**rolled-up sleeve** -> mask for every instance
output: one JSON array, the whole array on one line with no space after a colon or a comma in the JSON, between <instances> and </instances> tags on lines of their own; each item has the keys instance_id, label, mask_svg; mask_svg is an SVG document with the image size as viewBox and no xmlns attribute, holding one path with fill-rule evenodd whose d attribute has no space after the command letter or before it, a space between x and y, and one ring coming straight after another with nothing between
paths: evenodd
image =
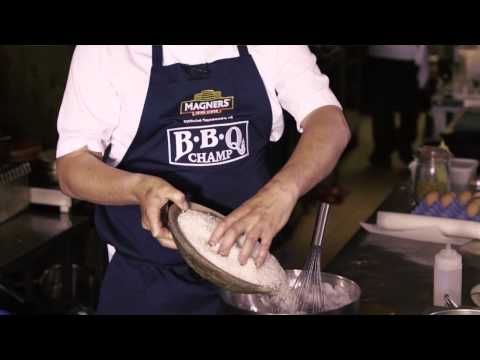
<instances>
[{"instance_id":1,"label":"rolled-up sleeve","mask_svg":"<svg viewBox=\"0 0 480 360\"><path fill-rule=\"evenodd\" d=\"M71 64L67 83L57 121L57 128L59 135L57 146L57 158L65 155L86 146L89 150L103 154L110 141L112 133L118 123L120 107L119 97L113 86L108 70L109 55L107 46L85 46L76 46Z\"/></svg>"},{"instance_id":2,"label":"rolled-up sleeve","mask_svg":"<svg viewBox=\"0 0 480 360\"><path fill-rule=\"evenodd\" d=\"M276 89L281 106L295 118L298 130L302 132L302 123L306 116L313 111L321 107L331 105L342 108L338 100L331 90L329 84L329 78L321 72L316 63L316 57L307 46L288 46L278 46L277 55Z\"/></svg>"}]
</instances>

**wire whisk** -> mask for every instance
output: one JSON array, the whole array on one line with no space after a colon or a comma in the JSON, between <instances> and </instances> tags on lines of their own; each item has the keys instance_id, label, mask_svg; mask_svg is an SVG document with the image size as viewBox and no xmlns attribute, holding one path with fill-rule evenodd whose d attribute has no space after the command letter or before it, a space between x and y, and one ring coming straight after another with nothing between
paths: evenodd
<instances>
[{"instance_id":1,"label":"wire whisk","mask_svg":"<svg viewBox=\"0 0 480 360\"><path fill-rule=\"evenodd\" d=\"M311 252L305 264L302 272L297 279L293 287L295 298L295 310L299 313L319 313L323 311L325 306L325 302L322 279L321 258L321 244L324 236L329 209L329 204L325 203L321 203L318 210L312 244Z\"/></svg>"}]
</instances>

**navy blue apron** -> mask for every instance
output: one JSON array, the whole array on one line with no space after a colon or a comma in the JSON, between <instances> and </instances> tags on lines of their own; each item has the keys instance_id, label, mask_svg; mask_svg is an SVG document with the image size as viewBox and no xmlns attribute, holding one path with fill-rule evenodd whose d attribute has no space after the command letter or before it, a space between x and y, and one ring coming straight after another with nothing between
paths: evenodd
<instances>
[{"instance_id":1,"label":"navy blue apron","mask_svg":"<svg viewBox=\"0 0 480 360\"><path fill-rule=\"evenodd\" d=\"M163 46L152 46L152 68L147 96L137 134L118 168L131 172L153 175L164 179L188 196L193 201L227 214L253 196L271 177L266 161L267 149L272 126L271 106L260 74L246 46L238 46L239 56L206 64L195 65L175 64L163 67ZM116 248L116 253L108 267L102 287L98 309L98 314L214 314L220 311L221 305L218 288L198 276L184 261L177 251L165 248L141 226L141 215L139 206L97 206L95 217L97 231L102 239Z\"/></svg>"}]
</instances>

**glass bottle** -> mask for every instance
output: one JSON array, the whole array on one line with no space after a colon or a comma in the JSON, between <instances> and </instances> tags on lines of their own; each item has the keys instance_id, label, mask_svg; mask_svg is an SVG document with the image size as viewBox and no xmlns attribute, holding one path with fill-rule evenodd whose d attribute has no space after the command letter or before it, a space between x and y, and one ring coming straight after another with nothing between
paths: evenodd
<instances>
[{"instance_id":1,"label":"glass bottle","mask_svg":"<svg viewBox=\"0 0 480 360\"><path fill-rule=\"evenodd\" d=\"M446 150L438 147L424 146L417 150L415 155L416 159L415 177L414 184L414 195L415 201L418 205L423 200L428 193L435 191L443 194L450 191L450 175L449 162L452 155Z\"/></svg>"}]
</instances>

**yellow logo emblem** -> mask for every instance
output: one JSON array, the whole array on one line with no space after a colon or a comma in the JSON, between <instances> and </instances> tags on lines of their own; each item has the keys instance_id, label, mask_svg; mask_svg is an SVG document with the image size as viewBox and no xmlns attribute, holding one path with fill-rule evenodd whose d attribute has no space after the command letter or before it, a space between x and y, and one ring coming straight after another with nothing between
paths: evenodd
<instances>
[{"instance_id":1,"label":"yellow logo emblem","mask_svg":"<svg viewBox=\"0 0 480 360\"><path fill-rule=\"evenodd\" d=\"M232 110L234 107L234 96L223 97L221 91L209 90L204 90L199 93L194 95L193 100L183 101L180 106L180 115L189 114L194 116L201 115L215 114L219 114L226 110Z\"/></svg>"}]
</instances>

